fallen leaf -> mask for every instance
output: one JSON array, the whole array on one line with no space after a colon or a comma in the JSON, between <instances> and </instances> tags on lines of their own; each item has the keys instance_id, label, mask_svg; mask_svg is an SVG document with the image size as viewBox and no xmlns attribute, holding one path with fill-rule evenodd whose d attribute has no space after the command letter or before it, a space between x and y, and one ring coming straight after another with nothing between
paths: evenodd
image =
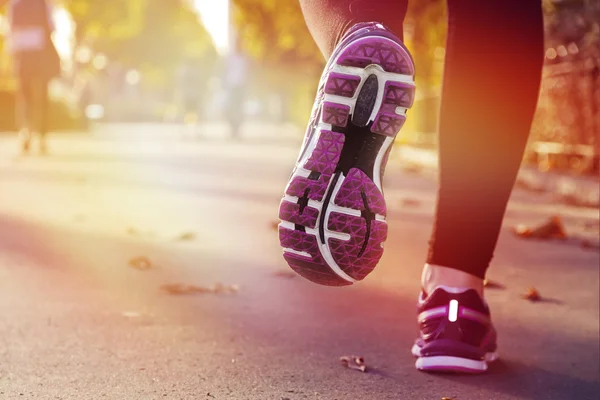
<instances>
[{"instance_id":1,"label":"fallen leaf","mask_svg":"<svg viewBox=\"0 0 600 400\"><path fill-rule=\"evenodd\" d=\"M235 284L231 284L233 285L229 285L228 289L229 291L229 293L235 293L239 292L240 288L239 285Z\"/></svg>"},{"instance_id":2,"label":"fallen leaf","mask_svg":"<svg viewBox=\"0 0 600 400\"><path fill-rule=\"evenodd\" d=\"M401 201L401 205L404 207L417 207L421 205L421 203L419 200L412 198L403 198Z\"/></svg>"},{"instance_id":3,"label":"fallen leaf","mask_svg":"<svg viewBox=\"0 0 600 400\"><path fill-rule=\"evenodd\" d=\"M130 267L141 270L148 270L155 267L147 257L141 256L140 257L136 257L130 260L129 263Z\"/></svg>"},{"instance_id":4,"label":"fallen leaf","mask_svg":"<svg viewBox=\"0 0 600 400\"><path fill-rule=\"evenodd\" d=\"M593 231L600 230L600 223L597 221L593 221L595 222L584 222L583 221L582 226L585 231Z\"/></svg>"},{"instance_id":5,"label":"fallen leaf","mask_svg":"<svg viewBox=\"0 0 600 400\"><path fill-rule=\"evenodd\" d=\"M186 286L179 284L165 284L160 286L161 290L166 292L166 293L175 295L176 294L181 294L188 293L187 288Z\"/></svg>"},{"instance_id":6,"label":"fallen leaf","mask_svg":"<svg viewBox=\"0 0 600 400\"><path fill-rule=\"evenodd\" d=\"M220 283L216 283L211 286L209 290L214 293L223 293L225 289L223 285Z\"/></svg>"},{"instance_id":7,"label":"fallen leaf","mask_svg":"<svg viewBox=\"0 0 600 400\"><path fill-rule=\"evenodd\" d=\"M507 288L503 285L497 282L487 279L485 279L484 282L484 287L490 289L504 289Z\"/></svg>"},{"instance_id":8,"label":"fallen leaf","mask_svg":"<svg viewBox=\"0 0 600 400\"><path fill-rule=\"evenodd\" d=\"M366 372L366 366L364 362L364 358L363 357L353 356L343 356L339 358L342 365L350 369L357 370L362 372Z\"/></svg>"},{"instance_id":9,"label":"fallen leaf","mask_svg":"<svg viewBox=\"0 0 600 400\"><path fill-rule=\"evenodd\" d=\"M176 240L181 241L190 241L195 240L197 236L196 233L192 232L184 232L177 237Z\"/></svg>"},{"instance_id":10,"label":"fallen leaf","mask_svg":"<svg viewBox=\"0 0 600 400\"><path fill-rule=\"evenodd\" d=\"M202 288L194 285L190 285L178 283L172 283L170 284L165 284L160 287L161 289L169 294L176 295L185 294L198 293L202 291ZM210 290L206 289L206 293Z\"/></svg>"},{"instance_id":11,"label":"fallen leaf","mask_svg":"<svg viewBox=\"0 0 600 400\"><path fill-rule=\"evenodd\" d=\"M126 311L122 313L123 316L129 318L136 318L141 316L142 315L138 312L134 311Z\"/></svg>"},{"instance_id":12,"label":"fallen leaf","mask_svg":"<svg viewBox=\"0 0 600 400\"><path fill-rule=\"evenodd\" d=\"M239 286L235 284L229 285L224 285L220 283L216 283L211 287L209 289L211 293L220 294L222 293L229 294L237 293L239 290Z\"/></svg>"},{"instance_id":13,"label":"fallen leaf","mask_svg":"<svg viewBox=\"0 0 600 400\"><path fill-rule=\"evenodd\" d=\"M402 168L404 172L412 174L418 174L422 172L423 171L423 167L417 163L405 163L407 164L403 164Z\"/></svg>"},{"instance_id":14,"label":"fallen leaf","mask_svg":"<svg viewBox=\"0 0 600 400\"><path fill-rule=\"evenodd\" d=\"M581 241L581 247L585 249L596 249L596 250L600 249L600 242L594 241L587 239L585 239Z\"/></svg>"},{"instance_id":15,"label":"fallen leaf","mask_svg":"<svg viewBox=\"0 0 600 400\"><path fill-rule=\"evenodd\" d=\"M517 236L525 238L550 239L567 239L567 234L561 219L559 216L552 216L549 220L542 224L535 227L529 227L525 225L519 225L514 228L514 232Z\"/></svg>"},{"instance_id":16,"label":"fallen leaf","mask_svg":"<svg viewBox=\"0 0 600 400\"><path fill-rule=\"evenodd\" d=\"M523 298L532 302L542 301L542 298L540 294L537 290L536 288L530 287L527 291L527 292L522 295Z\"/></svg>"},{"instance_id":17,"label":"fallen leaf","mask_svg":"<svg viewBox=\"0 0 600 400\"><path fill-rule=\"evenodd\" d=\"M171 283L169 284L165 284L160 287L161 289L169 294L175 295L192 294L205 294L209 293L218 294L233 294L238 292L240 288L238 285L223 285L218 283L210 287L201 286L178 283Z\"/></svg>"},{"instance_id":18,"label":"fallen leaf","mask_svg":"<svg viewBox=\"0 0 600 400\"><path fill-rule=\"evenodd\" d=\"M288 270L278 270L273 273L274 276L282 278L292 279L297 277L298 276L295 272Z\"/></svg>"}]
</instances>

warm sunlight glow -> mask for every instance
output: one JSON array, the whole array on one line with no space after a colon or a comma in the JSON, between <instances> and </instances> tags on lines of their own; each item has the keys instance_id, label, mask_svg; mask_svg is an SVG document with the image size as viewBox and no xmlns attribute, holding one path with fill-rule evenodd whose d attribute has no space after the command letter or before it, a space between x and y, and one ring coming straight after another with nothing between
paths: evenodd
<instances>
[{"instance_id":1,"label":"warm sunlight glow","mask_svg":"<svg viewBox=\"0 0 600 400\"><path fill-rule=\"evenodd\" d=\"M70 59L72 56L72 42L74 33L75 25L70 15L67 10L61 7L57 7L53 13L53 19L55 26L55 31L53 36L53 40L58 52L63 59Z\"/></svg>"},{"instance_id":2,"label":"warm sunlight glow","mask_svg":"<svg viewBox=\"0 0 600 400\"><path fill-rule=\"evenodd\" d=\"M229 1L219 0L220 1L210 0L194 0L194 6L198 11L203 24L213 40L217 51L222 54L227 53L229 49Z\"/></svg>"}]
</instances>

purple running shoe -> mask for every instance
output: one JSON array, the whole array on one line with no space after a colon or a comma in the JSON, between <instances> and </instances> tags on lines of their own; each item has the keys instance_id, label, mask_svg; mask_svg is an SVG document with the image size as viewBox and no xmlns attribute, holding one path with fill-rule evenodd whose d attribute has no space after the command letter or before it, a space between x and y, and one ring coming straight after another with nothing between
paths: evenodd
<instances>
[{"instance_id":1,"label":"purple running shoe","mask_svg":"<svg viewBox=\"0 0 600 400\"><path fill-rule=\"evenodd\" d=\"M423 371L440 372L478 373L486 371L489 363L498 359L496 340L496 332L492 324L488 307L475 290L438 287L427 298L422 292L419 299L418 308L418 321L421 335L416 341L411 350L412 354L417 357L416 368Z\"/></svg>"},{"instance_id":2,"label":"purple running shoe","mask_svg":"<svg viewBox=\"0 0 600 400\"><path fill-rule=\"evenodd\" d=\"M373 270L383 253L383 244L387 235L386 208L382 187L382 176L394 139L405 121L407 109L412 106L415 91L413 62L409 53L400 40L382 25L375 23L365 23L354 26L339 43L323 72L303 146L280 205L279 239L284 250L284 257L293 270L302 276L316 283L333 286L349 285L364 278Z\"/></svg>"}]
</instances>

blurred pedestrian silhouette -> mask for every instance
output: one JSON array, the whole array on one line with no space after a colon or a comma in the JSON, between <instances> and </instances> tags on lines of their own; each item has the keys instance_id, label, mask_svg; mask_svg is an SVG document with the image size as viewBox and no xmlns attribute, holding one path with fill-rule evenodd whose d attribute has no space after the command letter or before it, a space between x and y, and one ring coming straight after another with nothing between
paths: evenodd
<instances>
[{"instance_id":1,"label":"blurred pedestrian silhouette","mask_svg":"<svg viewBox=\"0 0 600 400\"><path fill-rule=\"evenodd\" d=\"M59 75L60 71L60 58L52 41L51 36L54 29L51 6L47 0L10 0L8 4L8 12L10 28L9 41L9 47L14 60L14 70L18 83L16 115L19 128L19 134L22 152L29 152L32 136L38 133L40 142L40 152L45 153L47 149L45 139L48 128L48 85L51 79Z\"/></svg>"},{"instance_id":2,"label":"blurred pedestrian silhouette","mask_svg":"<svg viewBox=\"0 0 600 400\"><path fill-rule=\"evenodd\" d=\"M206 94L205 80L202 68L201 61L193 58L189 58L184 60L178 71L177 82L177 93L180 111L183 118L183 122L188 126L195 126L200 122L203 111L203 100Z\"/></svg>"},{"instance_id":3,"label":"blurred pedestrian silhouette","mask_svg":"<svg viewBox=\"0 0 600 400\"><path fill-rule=\"evenodd\" d=\"M226 66L224 81L226 93L225 116L231 128L232 136L237 138L239 136L241 127L245 117L245 109L246 93L248 73L248 64L246 59L242 54L234 52L229 57Z\"/></svg>"}]
</instances>

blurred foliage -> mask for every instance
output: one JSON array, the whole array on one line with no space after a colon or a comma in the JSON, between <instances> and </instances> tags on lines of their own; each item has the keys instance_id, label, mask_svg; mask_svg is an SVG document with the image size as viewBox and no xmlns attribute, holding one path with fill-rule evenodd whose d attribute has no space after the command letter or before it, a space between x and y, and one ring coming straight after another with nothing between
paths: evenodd
<instances>
[{"instance_id":1,"label":"blurred foliage","mask_svg":"<svg viewBox=\"0 0 600 400\"><path fill-rule=\"evenodd\" d=\"M304 124L310 112L319 76L325 63L324 59L311 36L303 18L298 0L232 0L233 6L232 21L237 31L236 40L236 48L254 60L254 83L257 88L269 87L282 94L282 98L288 97L284 102L287 115L294 122L300 125Z\"/></svg>"},{"instance_id":2,"label":"blurred foliage","mask_svg":"<svg viewBox=\"0 0 600 400\"><path fill-rule=\"evenodd\" d=\"M416 64L418 66L416 78L420 90L429 92L439 87L441 83L442 63L443 51L445 44L447 27L446 0L420 0L409 2L408 12L405 20L407 45L410 49Z\"/></svg>"},{"instance_id":3,"label":"blurred foliage","mask_svg":"<svg viewBox=\"0 0 600 400\"><path fill-rule=\"evenodd\" d=\"M439 110L439 101L442 80L444 51L447 27L446 0L420 0L418 1L410 1L405 22L405 41L412 54L416 67L415 79L418 89L414 105L407 120L406 127L401 133L400 140L406 142L414 142L422 138L427 141L431 141L430 138L419 136L421 132L436 132Z\"/></svg>"},{"instance_id":4,"label":"blurred foliage","mask_svg":"<svg viewBox=\"0 0 600 400\"><path fill-rule=\"evenodd\" d=\"M233 21L238 31L238 38L237 43L240 49L264 65L274 68L290 68L302 70L308 69L312 73L324 65L323 57L313 40L304 21L298 0L232 0L234 5L233 16Z\"/></svg>"},{"instance_id":5,"label":"blurred foliage","mask_svg":"<svg viewBox=\"0 0 600 400\"><path fill-rule=\"evenodd\" d=\"M76 25L75 34L75 47L83 45L91 47L94 51L106 54L110 60L132 68L139 68L146 78L144 82L159 86L167 85L172 77L176 68L185 60L192 59L202 60L208 70L216 57L216 52L211 39L199 20L189 1L183 0L56 0L57 4L64 6L70 13ZM0 35L0 54L3 54L3 39ZM0 57L1 67L6 62L6 57Z\"/></svg>"},{"instance_id":6,"label":"blurred foliage","mask_svg":"<svg viewBox=\"0 0 600 400\"><path fill-rule=\"evenodd\" d=\"M294 110L298 115L297 121L303 124L312 105L312 100L318 79L325 62L306 26L297 0L233 0L234 7L233 21L238 32L238 48L250 56L260 65L267 68L258 71L258 75L263 73L267 75L266 79L283 90L292 85ZM429 103L436 101L435 92L441 82L441 61L446 32L445 0L421 0L410 2L407 23L410 27L407 42L419 67L417 77L423 101L418 101L412 115L421 115L415 120L423 122L411 130L426 131L435 127L436 106ZM302 104L302 109L298 110L298 103ZM300 91L309 91L303 96ZM293 73L294 79L289 78Z\"/></svg>"},{"instance_id":7,"label":"blurred foliage","mask_svg":"<svg viewBox=\"0 0 600 400\"><path fill-rule=\"evenodd\" d=\"M600 1L596 0L543 0L546 36L546 43L547 47L555 47L562 44L575 43L579 46L583 53L589 53L598 56L600 48Z\"/></svg>"},{"instance_id":8,"label":"blurred foliage","mask_svg":"<svg viewBox=\"0 0 600 400\"><path fill-rule=\"evenodd\" d=\"M145 0L105 0L101 1L91 0L62 0L61 2L70 13L76 24L76 37L78 42L85 40L96 40L102 38L112 41L118 42L125 39L133 37L141 30L142 24L142 11L146 2Z\"/></svg>"},{"instance_id":9,"label":"blurred foliage","mask_svg":"<svg viewBox=\"0 0 600 400\"><path fill-rule=\"evenodd\" d=\"M598 105L598 67L600 56L600 0L543 0L547 48L571 47L578 49L566 55L546 60L545 78L542 93L534 137L538 139L576 142L597 143L597 126L592 119L600 119ZM313 96L323 61L304 23L297 0L231 0L235 3L234 21L239 33L238 47L266 69L259 70L257 76L266 75L268 81L277 83L275 87L282 91L292 88L290 102L299 116L296 121L302 125L310 111L310 101L304 101ZM416 80L419 88L415 104L401 139L414 142L420 132L428 133L425 142L435 143L435 135L429 134L436 131L442 80L444 54L447 26L446 0L414 0L410 1L405 23L405 40L413 55L417 67ZM562 64L561 77L553 77L554 72L547 69L553 64ZM586 60L584 67L574 65L579 60ZM562 120L549 119L553 115L560 115ZM552 132L561 132L559 137Z\"/></svg>"},{"instance_id":10,"label":"blurred foliage","mask_svg":"<svg viewBox=\"0 0 600 400\"><path fill-rule=\"evenodd\" d=\"M596 0L543 0L546 32L546 63L541 89L540 101L532 130L532 140L556 142L566 144L583 144L593 146L597 153L600 139L600 2Z\"/></svg>"},{"instance_id":11,"label":"blurred foliage","mask_svg":"<svg viewBox=\"0 0 600 400\"><path fill-rule=\"evenodd\" d=\"M186 0L62 0L65 6L71 14L77 26L76 33L77 43L89 45L96 51L105 53L111 60L140 69L158 85L164 85L182 61L191 58L213 61L216 56L216 51L207 32L199 22L198 16Z\"/></svg>"}]
</instances>

